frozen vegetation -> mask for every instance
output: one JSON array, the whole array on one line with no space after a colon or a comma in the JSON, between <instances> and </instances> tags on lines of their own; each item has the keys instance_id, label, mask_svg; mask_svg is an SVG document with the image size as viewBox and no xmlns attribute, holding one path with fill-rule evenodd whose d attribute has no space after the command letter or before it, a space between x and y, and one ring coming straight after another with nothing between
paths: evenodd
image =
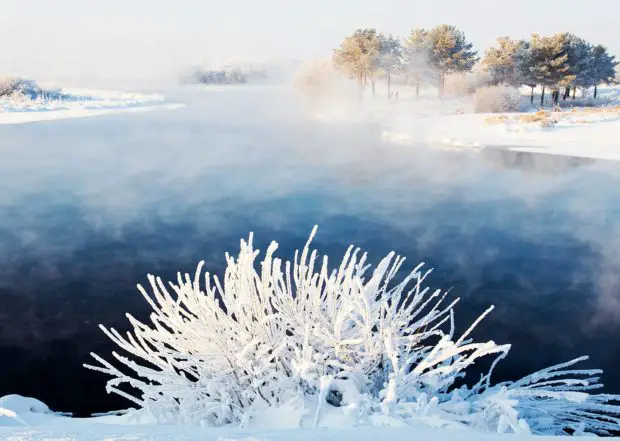
<instances>
[{"instance_id":1,"label":"frozen vegetation","mask_svg":"<svg viewBox=\"0 0 620 441\"><path fill-rule=\"evenodd\" d=\"M391 252L372 270L363 251L350 246L342 260L330 269L327 257L310 248L311 239L291 263L274 256L278 245L272 241L260 263L252 239L242 241L238 257L226 256L227 266L223 280L204 272L202 261L193 276L179 274L176 283L168 284L150 275L151 293L139 285L139 290L152 309L149 321L144 323L127 314L134 331L125 335L101 325L102 330L123 350L112 354L113 363L93 353L95 364L85 366L110 375L106 391L126 397L137 408L121 414L75 420L53 413L39 401L13 396L0 398L0 426L0 434L17 440L27 432L30 439L60 439L69 431L80 440L93 432L102 437L121 432L129 439L139 433L157 439L170 431L155 429L153 425L175 426L174 433L218 439L231 432L240 439L256 436L260 439L340 439L341 434L357 439L378 439L393 433L392 439L411 439L429 429L441 429L435 435L449 439L480 439L481 434L558 435L575 434L606 435L620 427L620 396L598 394L600 370L579 368L582 357L539 371L513 382L493 383L492 369L509 354L510 345L471 339L471 332L494 309L490 307L461 334L455 331L455 307L459 300L424 285L429 272L422 264L404 273L404 259ZM487 366L478 377L470 375L473 364ZM340 429L325 433L320 428Z\"/></svg>"},{"instance_id":2,"label":"frozen vegetation","mask_svg":"<svg viewBox=\"0 0 620 441\"><path fill-rule=\"evenodd\" d=\"M172 109L180 105L168 102L161 94L149 94L133 93L104 90L60 88L43 88L33 81L12 77L0 78L0 124L22 123L43 120L83 117L123 112L136 112L160 109Z\"/></svg>"}]
</instances>

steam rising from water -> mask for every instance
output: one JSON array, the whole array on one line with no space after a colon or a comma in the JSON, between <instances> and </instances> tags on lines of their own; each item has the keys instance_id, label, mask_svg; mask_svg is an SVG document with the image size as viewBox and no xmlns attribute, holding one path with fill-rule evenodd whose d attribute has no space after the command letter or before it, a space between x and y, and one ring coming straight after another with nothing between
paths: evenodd
<instances>
[{"instance_id":1,"label":"steam rising from water","mask_svg":"<svg viewBox=\"0 0 620 441\"><path fill-rule=\"evenodd\" d=\"M590 351L596 365L612 366L614 349L603 349L620 318L620 238L620 214L615 205L620 181L616 164L582 164L528 155L528 168L518 167L524 156L508 153L442 152L414 138L409 146L390 144L381 136L393 119L421 130L441 130L425 124L418 108L401 103L378 111L367 101L361 109L316 119L317 108L303 107L293 91L285 88L253 88L210 93L197 89L175 90L169 98L188 104L187 108L172 112L63 121L0 128L3 141L0 147L0 295L4 301L0 319L0 345L27 348L63 341L84 345L70 357L93 349L83 335L98 336L96 323L124 324L123 312L145 310L134 288L147 271L169 277L177 270L192 271L196 262L204 258L212 272L222 272L224 251L236 252L239 238L254 230L259 241L278 240L286 257L316 223L322 228L316 246L336 261L350 242L370 251L372 259L393 249L407 256L411 265L422 259L437 268L432 282L466 298L460 311L465 323L492 302L499 307L480 329L497 340L515 343L515 357L523 362L513 367L515 374ZM606 382L620 387L620 378L610 371ZM330 108L357 108L335 102Z\"/></svg>"}]
</instances>

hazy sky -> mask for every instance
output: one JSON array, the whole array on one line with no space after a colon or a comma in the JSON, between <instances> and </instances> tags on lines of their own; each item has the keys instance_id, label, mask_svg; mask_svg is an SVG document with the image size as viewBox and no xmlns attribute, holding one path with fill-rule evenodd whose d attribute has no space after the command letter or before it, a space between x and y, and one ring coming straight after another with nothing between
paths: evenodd
<instances>
[{"instance_id":1,"label":"hazy sky","mask_svg":"<svg viewBox=\"0 0 620 441\"><path fill-rule=\"evenodd\" d=\"M405 35L414 27L426 27L448 22L461 28L481 52L500 35L523 37L535 31L544 34L569 30L593 42L607 45L612 53L620 55L620 0L590 0L584 4L565 0L523 0L516 2L493 0L223 0L216 1L204 0L0 0L0 73L20 74L43 79L63 77L133 77L169 75L192 64L231 58L297 57L302 58L327 56L345 34L358 27L372 26L383 32Z\"/></svg>"}]
</instances>

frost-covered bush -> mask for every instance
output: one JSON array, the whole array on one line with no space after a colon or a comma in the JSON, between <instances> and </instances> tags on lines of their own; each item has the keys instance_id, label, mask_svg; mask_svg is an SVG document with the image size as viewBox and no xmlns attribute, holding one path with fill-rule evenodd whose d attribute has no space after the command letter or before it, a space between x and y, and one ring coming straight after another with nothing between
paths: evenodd
<instances>
[{"instance_id":1,"label":"frost-covered bush","mask_svg":"<svg viewBox=\"0 0 620 441\"><path fill-rule=\"evenodd\" d=\"M484 86L477 89L474 94L474 109L476 113L489 113L516 112L520 110L521 102L521 97L517 89L509 86L498 85L496 86Z\"/></svg>"},{"instance_id":2,"label":"frost-covered bush","mask_svg":"<svg viewBox=\"0 0 620 441\"><path fill-rule=\"evenodd\" d=\"M459 299L449 300L446 293L423 286L428 273L420 264L401 280L396 278L405 260L390 252L371 273L365 254L351 247L331 271L327 259L310 248L310 240L291 262L274 257L278 245L272 242L259 265L251 234L248 242L242 241L238 258L226 255L228 265L222 280L206 273L202 284L202 262L193 277L179 274L177 282L166 285L161 279L149 276L153 295L139 285L139 289L153 311L147 324L127 314L134 331L125 335L102 326L103 331L129 356L113 353L117 366L93 354L99 365L87 367L112 375L106 390L124 396L161 423L178 423L216 426L229 424L250 425L256 420L269 420L269 424L293 426L347 424L399 425L405 424L472 428L484 431L560 434L570 431L603 434L618 427L620 408L612 404L616 396L588 394L598 386L598 370L576 370L572 367L583 358L543 370L515 382L492 385L491 376L494 366L509 353L510 345L472 341L470 334L490 308L461 335L455 335L454 307ZM490 369L473 384L464 378L467 369L483 356L489 358Z\"/></svg>"},{"instance_id":3,"label":"frost-covered bush","mask_svg":"<svg viewBox=\"0 0 620 441\"><path fill-rule=\"evenodd\" d=\"M31 99L35 99L43 93L42 89L34 81L16 77L2 77L0 80L0 96L20 95Z\"/></svg>"},{"instance_id":4,"label":"frost-covered bush","mask_svg":"<svg viewBox=\"0 0 620 441\"><path fill-rule=\"evenodd\" d=\"M0 97L9 96L15 92L16 90L19 79L14 77L0 77Z\"/></svg>"},{"instance_id":5,"label":"frost-covered bush","mask_svg":"<svg viewBox=\"0 0 620 441\"><path fill-rule=\"evenodd\" d=\"M0 97L7 98L14 102L24 102L40 100L65 100L73 98L63 92L59 89L42 89L35 81L17 77L0 77Z\"/></svg>"}]
</instances>

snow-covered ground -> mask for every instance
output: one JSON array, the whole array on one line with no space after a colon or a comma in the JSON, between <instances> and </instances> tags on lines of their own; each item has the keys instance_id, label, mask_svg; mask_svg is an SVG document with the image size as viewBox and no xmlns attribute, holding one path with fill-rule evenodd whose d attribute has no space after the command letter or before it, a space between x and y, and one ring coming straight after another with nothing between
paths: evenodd
<instances>
[{"instance_id":1,"label":"snow-covered ground","mask_svg":"<svg viewBox=\"0 0 620 441\"><path fill-rule=\"evenodd\" d=\"M56 91L52 94L44 94L34 98L17 94L9 96L0 97L0 124L12 124L61 119L87 117L120 113L130 113L160 110L169 110L182 107L184 105L167 101L161 94L144 94L102 90L64 88Z\"/></svg>"},{"instance_id":2,"label":"snow-covered ground","mask_svg":"<svg viewBox=\"0 0 620 441\"><path fill-rule=\"evenodd\" d=\"M559 122L552 127L543 127L535 123L510 122L505 124L492 125L484 121L492 115L482 114L440 115L429 118L404 118L394 121L393 127L383 132L383 140L405 146L413 145L421 142L444 148L479 150L483 148L495 148L519 151L611 160L620 160L620 111L615 114L585 114L577 113L558 116ZM515 117L515 114L508 114L507 117Z\"/></svg>"},{"instance_id":3,"label":"snow-covered ground","mask_svg":"<svg viewBox=\"0 0 620 441\"><path fill-rule=\"evenodd\" d=\"M261 429L211 428L127 424L125 416L107 416L88 418L71 418L54 414L42 403L37 400L14 395L0 398L0 439L8 441L168 441L352 441L413 441L430 439L440 441L488 441L509 439L515 441L530 438L525 436L490 434L483 434L471 431L404 427L380 427L364 426L349 428L304 428L273 430ZM537 440L558 440L562 437L536 437Z\"/></svg>"},{"instance_id":4,"label":"snow-covered ground","mask_svg":"<svg viewBox=\"0 0 620 441\"><path fill-rule=\"evenodd\" d=\"M620 160L620 86L600 87L597 103L605 106L596 108L579 107L569 108L573 102L570 98L561 112L551 112L549 105L544 109L556 123L548 127L543 127L538 123L528 123L518 120L521 115L536 112L535 106L525 113L505 113L506 121L500 124L488 121L503 114L491 114L473 113L472 98L448 99L442 104L434 95L434 90L422 95L417 101L411 90L403 89L399 102L381 101L383 90L378 93L378 103L374 104L372 100L365 99L363 118L378 118L385 128L382 134L383 141L410 148L422 144L449 150L480 150L486 148L508 149L516 151L610 160ZM318 119L334 120L334 107L318 111ZM529 96L523 99L529 104ZM528 88L522 92L529 95ZM540 101L537 95L535 105ZM336 107L338 113L341 109Z\"/></svg>"}]
</instances>

